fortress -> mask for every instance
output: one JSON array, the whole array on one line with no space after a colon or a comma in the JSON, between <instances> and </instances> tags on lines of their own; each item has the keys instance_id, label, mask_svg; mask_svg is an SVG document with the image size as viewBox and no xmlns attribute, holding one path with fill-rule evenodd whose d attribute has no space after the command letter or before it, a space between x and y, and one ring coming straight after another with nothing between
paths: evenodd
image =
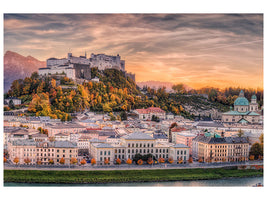
<instances>
[{"instance_id":1,"label":"fortress","mask_svg":"<svg viewBox=\"0 0 267 200\"><path fill-rule=\"evenodd\" d=\"M121 58L118 53L118 55L117 56L113 56L102 54L94 54L92 53L90 58L87 58L86 52L84 56L76 57L71 54L73 53L68 53L68 54L67 58L60 58L62 59L55 58L51 58L47 59L47 67L45 68L39 68L39 75L43 75L43 76L47 75L58 74L64 74L69 78L76 80L74 79L82 79L91 80L91 68L96 67L100 70L111 69L116 69L121 71L124 72L125 76L130 78L135 81L135 74L125 72L125 60L121 60Z\"/></svg>"}]
</instances>

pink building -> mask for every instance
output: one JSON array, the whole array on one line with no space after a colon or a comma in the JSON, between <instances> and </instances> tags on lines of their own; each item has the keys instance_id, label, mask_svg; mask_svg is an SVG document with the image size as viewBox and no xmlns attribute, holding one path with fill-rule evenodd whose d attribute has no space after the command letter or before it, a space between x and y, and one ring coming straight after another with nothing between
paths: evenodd
<instances>
[{"instance_id":1,"label":"pink building","mask_svg":"<svg viewBox=\"0 0 267 200\"><path fill-rule=\"evenodd\" d=\"M189 154L193 155L192 154L192 139L196 137L197 135L198 134L189 130L187 130L185 131L177 132L175 135L175 140L176 144L183 144L189 147L190 148L189 150Z\"/></svg>"},{"instance_id":2,"label":"pink building","mask_svg":"<svg viewBox=\"0 0 267 200\"><path fill-rule=\"evenodd\" d=\"M150 107L146 109L136 109L134 112L138 115L139 119L144 120L151 120L153 115L159 117L159 119L165 119L166 117L166 112L160 108L158 107Z\"/></svg>"}]
</instances>

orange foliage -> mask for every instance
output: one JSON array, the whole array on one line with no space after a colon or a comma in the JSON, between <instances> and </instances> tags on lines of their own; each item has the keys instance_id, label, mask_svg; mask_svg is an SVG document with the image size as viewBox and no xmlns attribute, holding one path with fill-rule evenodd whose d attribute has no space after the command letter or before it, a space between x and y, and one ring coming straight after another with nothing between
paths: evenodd
<instances>
[{"instance_id":1,"label":"orange foliage","mask_svg":"<svg viewBox=\"0 0 267 200\"><path fill-rule=\"evenodd\" d=\"M166 161L164 159L160 157L158 160L159 163L164 163Z\"/></svg>"},{"instance_id":2,"label":"orange foliage","mask_svg":"<svg viewBox=\"0 0 267 200\"><path fill-rule=\"evenodd\" d=\"M63 165L64 163L65 165L65 159L62 157L59 162L59 163Z\"/></svg>"},{"instance_id":3,"label":"orange foliage","mask_svg":"<svg viewBox=\"0 0 267 200\"><path fill-rule=\"evenodd\" d=\"M224 158L222 158L222 162L226 162L226 159Z\"/></svg>"},{"instance_id":4,"label":"orange foliage","mask_svg":"<svg viewBox=\"0 0 267 200\"><path fill-rule=\"evenodd\" d=\"M91 160L91 165L97 164L96 163L96 161L93 157Z\"/></svg>"},{"instance_id":5,"label":"orange foliage","mask_svg":"<svg viewBox=\"0 0 267 200\"><path fill-rule=\"evenodd\" d=\"M13 161L14 163L18 164L19 160L18 156L17 158L16 156Z\"/></svg>"},{"instance_id":6,"label":"orange foliage","mask_svg":"<svg viewBox=\"0 0 267 200\"><path fill-rule=\"evenodd\" d=\"M255 157L254 155L250 155L249 157L250 158L248 159L253 161Z\"/></svg>"},{"instance_id":7,"label":"orange foliage","mask_svg":"<svg viewBox=\"0 0 267 200\"><path fill-rule=\"evenodd\" d=\"M120 165L121 163L121 161L118 157L116 160L116 164Z\"/></svg>"},{"instance_id":8,"label":"orange foliage","mask_svg":"<svg viewBox=\"0 0 267 200\"><path fill-rule=\"evenodd\" d=\"M104 164L109 164L109 160L107 159L105 159L104 162Z\"/></svg>"},{"instance_id":9,"label":"orange foliage","mask_svg":"<svg viewBox=\"0 0 267 200\"><path fill-rule=\"evenodd\" d=\"M131 163L132 165L132 161L129 157L126 162L126 163L130 165Z\"/></svg>"},{"instance_id":10,"label":"orange foliage","mask_svg":"<svg viewBox=\"0 0 267 200\"><path fill-rule=\"evenodd\" d=\"M42 161L41 160L37 160L36 164L37 162L37 165L41 165L42 163Z\"/></svg>"},{"instance_id":11,"label":"orange foliage","mask_svg":"<svg viewBox=\"0 0 267 200\"><path fill-rule=\"evenodd\" d=\"M198 160L199 163L202 163L203 161L202 157L201 159L200 157Z\"/></svg>"},{"instance_id":12,"label":"orange foliage","mask_svg":"<svg viewBox=\"0 0 267 200\"><path fill-rule=\"evenodd\" d=\"M87 164L86 163L86 160L84 159L82 160L81 160L80 164L83 165Z\"/></svg>"},{"instance_id":13,"label":"orange foliage","mask_svg":"<svg viewBox=\"0 0 267 200\"><path fill-rule=\"evenodd\" d=\"M263 160L263 156L261 155L259 155L258 158L259 160Z\"/></svg>"},{"instance_id":14,"label":"orange foliage","mask_svg":"<svg viewBox=\"0 0 267 200\"><path fill-rule=\"evenodd\" d=\"M28 158L25 158L24 161L24 163L28 164L32 161Z\"/></svg>"},{"instance_id":15,"label":"orange foliage","mask_svg":"<svg viewBox=\"0 0 267 200\"><path fill-rule=\"evenodd\" d=\"M148 158L147 163L151 165L152 163L153 165L153 159L152 158Z\"/></svg>"},{"instance_id":16,"label":"orange foliage","mask_svg":"<svg viewBox=\"0 0 267 200\"><path fill-rule=\"evenodd\" d=\"M179 164L182 164L183 163L183 159L181 157L178 161Z\"/></svg>"},{"instance_id":17,"label":"orange foliage","mask_svg":"<svg viewBox=\"0 0 267 200\"><path fill-rule=\"evenodd\" d=\"M142 165L143 164L143 160L141 159L140 158L137 162L138 165Z\"/></svg>"},{"instance_id":18,"label":"orange foliage","mask_svg":"<svg viewBox=\"0 0 267 200\"><path fill-rule=\"evenodd\" d=\"M190 156L188 161L189 163L193 163L193 158L194 157Z\"/></svg>"},{"instance_id":19,"label":"orange foliage","mask_svg":"<svg viewBox=\"0 0 267 200\"><path fill-rule=\"evenodd\" d=\"M4 159L3 160L5 164L7 162L7 160L4 156Z\"/></svg>"},{"instance_id":20,"label":"orange foliage","mask_svg":"<svg viewBox=\"0 0 267 200\"><path fill-rule=\"evenodd\" d=\"M174 161L173 158L169 158L168 161L171 165Z\"/></svg>"},{"instance_id":21,"label":"orange foliage","mask_svg":"<svg viewBox=\"0 0 267 200\"><path fill-rule=\"evenodd\" d=\"M54 164L54 160L52 159L50 159L49 162L49 164Z\"/></svg>"},{"instance_id":22,"label":"orange foliage","mask_svg":"<svg viewBox=\"0 0 267 200\"><path fill-rule=\"evenodd\" d=\"M72 157L70 161L71 164L76 164L78 162L76 158Z\"/></svg>"}]
</instances>

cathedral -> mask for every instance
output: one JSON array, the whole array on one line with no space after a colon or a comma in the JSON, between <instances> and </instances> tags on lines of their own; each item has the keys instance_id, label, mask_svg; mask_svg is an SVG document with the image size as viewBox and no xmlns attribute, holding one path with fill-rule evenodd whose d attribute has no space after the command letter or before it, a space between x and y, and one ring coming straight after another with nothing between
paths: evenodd
<instances>
[{"instance_id":1,"label":"cathedral","mask_svg":"<svg viewBox=\"0 0 267 200\"><path fill-rule=\"evenodd\" d=\"M259 113L257 99L256 95L253 95L251 98L251 103L244 97L244 93L243 90L241 90L238 98L235 100L234 105L234 109L233 111L231 106L229 111L222 114L222 122L227 123L232 123L251 124L256 124L260 123L261 119L260 120L261 116Z\"/></svg>"}]
</instances>

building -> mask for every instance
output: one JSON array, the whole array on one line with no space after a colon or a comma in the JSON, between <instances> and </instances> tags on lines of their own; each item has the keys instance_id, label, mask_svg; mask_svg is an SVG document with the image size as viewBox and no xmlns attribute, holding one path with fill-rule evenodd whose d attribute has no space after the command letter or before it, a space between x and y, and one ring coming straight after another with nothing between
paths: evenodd
<instances>
[{"instance_id":1,"label":"building","mask_svg":"<svg viewBox=\"0 0 267 200\"><path fill-rule=\"evenodd\" d=\"M175 144L169 143L166 137L160 136L157 134L148 134L139 132L135 132L121 137L112 137L108 138L105 142L100 143L97 139L95 142L91 140L90 143L90 153L91 157L96 159L97 165L104 165L104 160L109 160L110 165L114 164L115 160L118 158L124 162L129 158L132 159L134 158L136 154L146 155L147 154L152 154L157 159L162 158L166 160L169 158L173 158L174 162L178 163L178 154L183 156L182 158L185 163L189 158L189 147L182 144ZM183 153L178 153L178 151L183 151Z\"/></svg>"},{"instance_id":2,"label":"building","mask_svg":"<svg viewBox=\"0 0 267 200\"><path fill-rule=\"evenodd\" d=\"M176 144L183 144L189 147L189 154L192 155L192 141L200 132L201 131L193 130L186 130L182 131L175 133L175 140L174 140Z\"/></svg>"},{"instance_id":3,"label":"building","mask_svg":"<svg viewBox=\"0 0 267 200\"><path fill-rule=\"evenodd\" d=\"M146 109L137 109L132 112L136 113L138 115L138 119L143 120L151 120L153 115L159 117L159 119L165 119L166 117L166 112L160 108L158 107L150 107Z\"/></svg>"},{"instance_id":4,"label":"building","mask_svg":"<svg viewBox=\"0 0 267 200\"><path fill-rule=\"evenodd\" d=\"M4 105L8 105L7 106L13 103L15 105L20 105L21 103L21 99L19 99L15 97L9 97L5 99L4 100Z\"/></svg>"},{"instance_id":5,"label":"building","mask_svg":"<svg viewBox=\"0 0 267 200\"><path fill-rule=\"evenodd\" d=\"M53 160L55 164L59 164L60 159L62 158L65 160L65 164L70 164L71 157L72 158L77 158L78 154L78 150L77 145L78 144L67 141L44 142L38 142L32 139L21 139L23 140L18 140L12 141L8 143L8 152L10 161L13 163L15 158L18 158L19 160L18 164L23 164L25 163L25 159L29 159L31 164L33 165L37 163L37 161L41 161L45 165L49 163L49 160Z\"/></svg>"},{"instance_id":6,"label":"building","mask_svg":"<svg viewBox=\"0 0 267 200\"><path fill-rule=\"evenodd\" d=\"M198 159L200 158L204 160L202 161L209 162L224 162L239 161L248 160L249 152L249 141L244 137L209 137L201 135L199 135L192 140L193 142L193 158Z\"/></svg>"},{"instance_id":7,"label":"building","mask_svg":"<svg viewBox=\"0 0 267 200\"><path fill-rule=\"evenodd\" d=\"M234 105L234 109L233 111L231 106L230 109L231 110L227 112L222 114L222 122L227 123L232 123L251 124L257 124L259 123L261 119L261 115L259 113L258 105L256 95L253 95L251 98L251 103L244 97L244 93L243 90L241 90L238 98L235 100Z\"/></svg>"},{"instance_id":8,"label":"building","mask_svg":"<svg viewBox=\"0 0 267 200\"><path fill-rule=\"evenodd\" d=\"M67 77L75 80L76 79L83 79L90 80L91 78L91 68L90 70L91 62L86 58L86 54L83 56L78 57L72 56L72 53L68 53L68 57L66 58L59 59L55 58L51 58L47 59L47 67L45 68L39 68L38 72L40 76L41 75L45 75L45 76L54 74L67 76Z\"/></svg>"},{"instance_id":9,"label":"building","mask_svg":"<svg viewBox=\"0 0 267 200\"><path fill-rule=\"evenodd\" d=\"M48 136L50 137L54 137L56 134L61 133L67 134L74 133L78 133L86 130L86 127L76 123L59 123L57 124L53 124L45 126L45 127L48 131Z\"/></svg>"},{"instance_id":10,"label":"building","mask_svg":"<svg viewBox=\"0 0 267 200\"><path fill-rule=\"evenodd\" d=\"M96 67L100 70L110 69L113 68L117 69L121 71L125 71L125 61L123 60L121 60L121 58L119 54L116 55L118 56L111 56L103 54L93 54L92 52L90 59L89 58L92 67Z\"/></svg>"}]
</instances>

